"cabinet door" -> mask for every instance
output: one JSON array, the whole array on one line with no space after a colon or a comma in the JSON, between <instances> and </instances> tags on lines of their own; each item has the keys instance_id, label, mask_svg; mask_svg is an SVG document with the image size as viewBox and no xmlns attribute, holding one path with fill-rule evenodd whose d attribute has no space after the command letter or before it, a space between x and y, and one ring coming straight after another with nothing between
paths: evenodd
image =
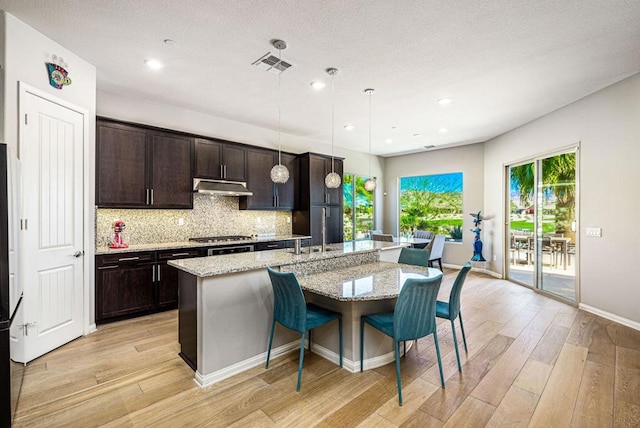
<instances>
[{"instance_id":1,"label":"cabinet door","mask_svg":"<svg viewBox=\"0 0 640 428\"><path fill-rule=\"evenodd\" d=\"M248 173L247 186L254 194L240 199L240 208L245 209L275 209L274 184L271 180L270 171L277 160L274 156L274 152L265 150L250 150L247 151L248 165Z\"/></svg>"},{"instance_id":2,"label":"cabinet door","mask_svg":"<svg viewBox=\"0 0 640 428\"><path fill-rule=\"evenodd\" d=\"M325 209L326 215L325 219L326 225L326 244L343 242L342 223L342 211L341 207L335 206L311 206L310 223L310 233L312 237L311 241L311 245L321 245L322 241L322 220L323 208Z\"/></svg>"},{"instance_id":3,"label":"cabinet door","mask_svg":"<svg viewBox=\"0 0 640 428\"><path fill-rule=\"evenodd\" d=\"M148 174L146 160L147 153L146 130L130 126L108 122L98 121L96 131L96 205L100 207L146 207L148 198Z\"/></svg>"},{"instance_id":4,"label":"cabinet door","mask_svg":"<svg viewBox=\"0 0 640 428\"><path fill-rule=\"evenodd\" d=\"M177 308L178 300L179 273L178 269L168 265L166 261L171 260L197 257L201 256L201 249L175 249L177 250L158 251L158 271L156 279L157 287L157 303L159 309L168 309Z\"/></svg>"},{"instance_id":5,"label":"cabinet door","mask_svg":"<svg viewBox=\"0 0 640 428\"><path fill-rule=\"evenodd\" d=\"M223 147L223 174L224 179L231 181L247 181L247 176L246 170L247 168L247 151L244 147L235 145L225 144Z\"/></svg>"},{"instance_id":6,"label":"cabinet door","mask_svg":"<svg viewBox=\"0 0 640 428\"><path fill-rule=\"evenodd\" d=\"M309 161L309 181L310 201L312 205L321 205L327 203L326 194L326 188L324 180L327 172L325 167L326 163L325 158L321 157L310 156Z\"/></svg>"},{"instance_id":7,"label":"cabinet door","mask_svg":"<svg viewBox=\"0 0 640 428\"><path fill-rule=\"evenodd\" d=\"M195 166L194 177L201 178L222 179L222 143L201 139L196 139L195 144Z\"/></svg>"},{"instance_id":8,"label":"cabinet door","mask_svg":"<svg viewBox=\"0 0 640 428\"><path fill-rule=\"evenodd\" d=\"M144 264L118 266L120 265L101 266L96 269L96 321L98 322L114 318L154 309L155 305L154 284L154 276L155 264Z\"/></svg>"},{"instance_id":9,"label":"cabinet door","mask_svg":"<svg viewBox=\"0 0 640 428\"><path fill-rule=\"evenodd\" d=\"M152 190L150 201L152 208L184 208L189 209L193 208L192 176L191 172L192 158L192 139L185 137L162 133L152 133L150 137L151 151L151 181L150 186Z\"/></svg>"},{"instance_id":10,"label":"cabinet door","mask_svg":"<svg viewBox=\"0 0 640 428\"><path fill-rule=\"evenodd\" d=\"M340 186L336 188L325 188L325 192L327 193L327 203L333 205L342 205L343 195L343 187L342 182ZM343 164L342 160L334 159L334 171L339 174L342 179L343 176ZM331 160L328 160L326 165L327 167L327 174L331 172Z\"/></svg>"},{"instance_id":11,"label":"cabinet door","mask_svg":"<svg viewBox=\"0 0 640 428\"><path fill-rule=\"evenodd\" d=\"M282 184L276 184L277 194L277 208L284 210L291 210L295 209L295 201L296 181L298 178L298 164L295 156L283 153L281 156L281 162L288 168L290 177L286 183Z\"/></svg>"}]
</instances>

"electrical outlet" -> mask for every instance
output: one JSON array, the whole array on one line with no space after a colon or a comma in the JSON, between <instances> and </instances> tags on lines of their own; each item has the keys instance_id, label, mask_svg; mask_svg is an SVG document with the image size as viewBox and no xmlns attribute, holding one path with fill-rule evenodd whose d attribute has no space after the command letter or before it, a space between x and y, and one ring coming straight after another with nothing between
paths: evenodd
<instances>
[{"instance_id":1,"label":"electrical outlet","mask_svg":"<svg viewBox=\"0 0 640 428\"><path fill-rule=\"evenodd\" d=\"M587 227L586 230L586 236L589 237L602 237L602 230L601 228Z\"/></svg>"},{"instance_id":2,"label":"electrical outlet","mask_svg":"<svg viewBox=\"0 0 640 428\"><path fill-rule=\"evenodd\" d=\"M291 223L291 217L287 216L286 219L286 221L287 223Z\"/></svg>"},{"instance_id":3,"label":"electrical outlet","mask_svg":"<svg viewBox=\"0 0 640 428\"><path fill-rule=\"evenodd\" d=\"M493 257L493 261L497 261L497 255L494 254Z\"/></svg>"},{"instance_id":4,"label":"electrical outlet","mask_svg":"<svg viewBox=\"0 0 640 428\"><path fill-rule=\"evenodd\" d=\"M178 225L180 226L184 225L184 218L178 218Z\"/></svg>"}]
</instances>

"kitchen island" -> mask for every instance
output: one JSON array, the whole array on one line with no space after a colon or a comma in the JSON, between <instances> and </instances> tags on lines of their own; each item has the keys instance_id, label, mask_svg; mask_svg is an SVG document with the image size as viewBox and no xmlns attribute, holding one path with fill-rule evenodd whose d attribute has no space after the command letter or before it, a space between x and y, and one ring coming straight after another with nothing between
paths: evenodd
<instances>
[{"instance_id":1,"label":"kitchen island","mask_svg":"<svg viewBox=\"0 0 640 428\"><path fill-rule=\"evenodd\" d=\"M331 245L325 253L312 248L297 256L289 250L278 250L169 261L170 265L179 269L180 298L179 303L179 339L182 357L195 371L195 380L201 386L209 385L264 363L266 359L269 331L272 322L273 296L270 281L265 268L269 266L285 271L294 271L299 278L312 277L320 278L327 272L367 265L365 269L374 268L381 258L387 258L398 253L404 244L368 241L358 241ZM278 325L274 338L272 353L273 358L298 348L300 335ZM338 348L331 345L332 338L321 328L314 330L314 343L320 344L312 349L329 359ZM354 348L349 345L350 352L346 368L355 371ZM373 312L377 310L372 300L363 300L363 304ZM379 302L385 302L386 307L393 307L393 298L385 298ZM320 299L329 297L313 294Z\"/></svg>"}]
</instances>

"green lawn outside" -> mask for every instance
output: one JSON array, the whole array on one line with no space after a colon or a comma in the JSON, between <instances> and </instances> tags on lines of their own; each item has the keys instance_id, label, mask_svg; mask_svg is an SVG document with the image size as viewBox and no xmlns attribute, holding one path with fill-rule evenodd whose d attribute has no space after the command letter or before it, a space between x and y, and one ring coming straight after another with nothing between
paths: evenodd
<instances>
[{"instance_id":1,"label":"green lawn outside","mask_svg":"<svg viewBox=\"0 0 640 428\"><path fill-rule=\"evenodd\" d=\"M525 230L532 231L534 230L534 226L533 222L531 222L524 220L517 221L510 221L510 229L515 230ZM556 231L556 227L555 223L549 223L543 222L543 233L553 233Z\"/></svg>"}]
</instances>

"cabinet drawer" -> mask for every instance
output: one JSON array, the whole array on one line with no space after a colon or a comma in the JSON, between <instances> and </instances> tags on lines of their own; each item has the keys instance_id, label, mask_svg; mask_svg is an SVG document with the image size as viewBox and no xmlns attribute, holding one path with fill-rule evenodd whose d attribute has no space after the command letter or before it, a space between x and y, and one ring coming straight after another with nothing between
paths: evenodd
<instances>
[{"instance_id":1,"label":"cabinet drawer","mask_svg":"<svg viewBox=\"0 0 640 428\"><path fill-rule=\"evenodd\" d=\"M191 249L177 249L165 251L158 251L158 260L161 261L178 259L185 258L199 257L202 253L202 249L198 248Z\"/></svg>"},{"instance_id":2,"label":"cabinet drawer","mask_svg":"<svg viewBox=\"0 0 640 428\"><path fill-rule=\"evenodd\" d=\"M155 252L133 252L129 253L121 253L115 254L101 255L96 257L96 266L99 268L103 266L112 265L131 264L140 263L151 262L155 261Z\"/></svg>"},{"instance_id":3,"label":"cabinet drawer","mask_svg":"<svg viewBox=\"0 0 640 428\"><path fill-rule=\"evenodd\" d=\"M265 242L257 243L254 245L255 251L259 251L270 250L287 248L287 241L274 241L272 242Z\"/></svg>"}]
</instances>

